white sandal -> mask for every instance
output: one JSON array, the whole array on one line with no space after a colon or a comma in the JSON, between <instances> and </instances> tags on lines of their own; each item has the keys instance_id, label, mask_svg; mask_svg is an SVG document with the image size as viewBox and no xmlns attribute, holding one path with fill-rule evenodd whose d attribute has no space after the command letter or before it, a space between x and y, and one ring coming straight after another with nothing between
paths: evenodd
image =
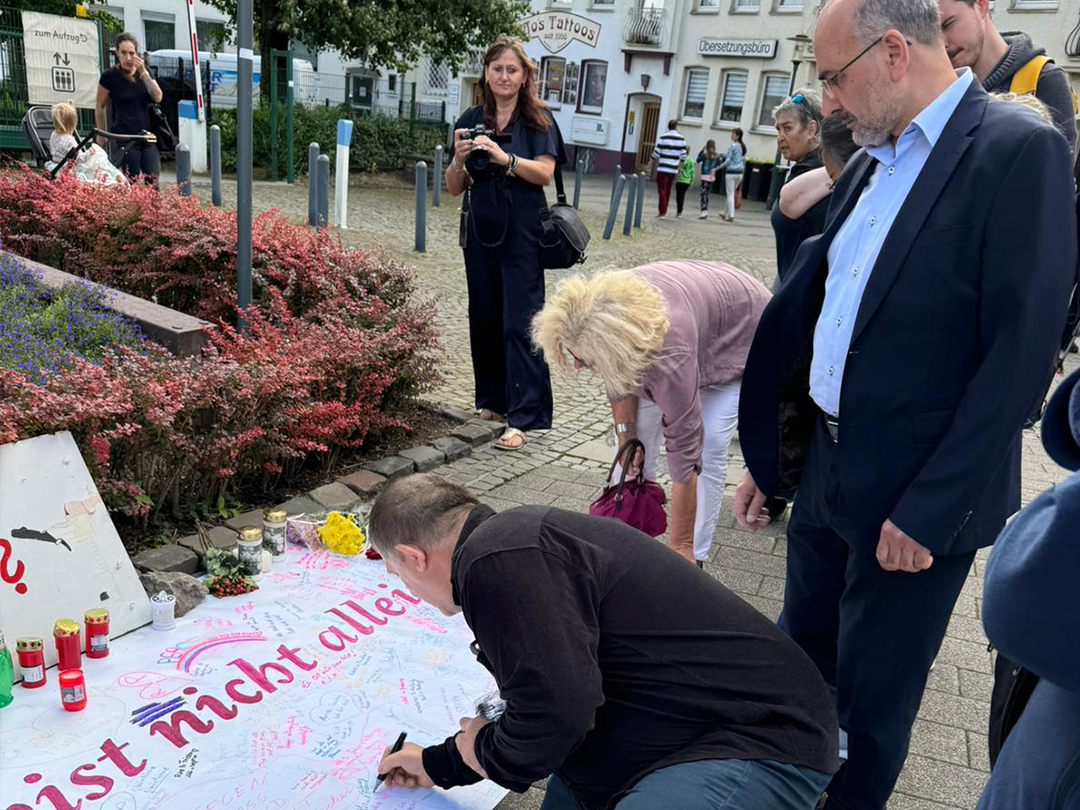
<instances>
[{"instance_id":1,"label":"white sandal","mask_svg":"<svg viewBox=\"0 0 1080 810\"><path fill-rule=\"evenodd\" d=\"M507 428L501 436L495 442L493 446L497 449L507 451L513 451L521 449L524 445L526 441L525 435L521 430L514 428ZM520 442L513 444L509 443L520 438Z\"/></svg>"}]
</instances>

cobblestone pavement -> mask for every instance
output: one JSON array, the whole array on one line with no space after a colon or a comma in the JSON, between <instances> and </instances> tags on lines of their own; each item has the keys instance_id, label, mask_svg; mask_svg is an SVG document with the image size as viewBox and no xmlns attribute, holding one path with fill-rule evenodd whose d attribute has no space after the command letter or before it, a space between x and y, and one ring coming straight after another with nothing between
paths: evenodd
<instances>
[{"instance_id":1,"label":"cobblestone pavement","mask_svg":"<svg viewBox=\"0 0 1080 810\"><path fill-rule=\"evenodd\" d=\"M915 724L909 757L888 807L892 810L922 810L974 807L989 770L986 740L987 717L992 681L992 661L979 619L985 549L980 553L959 599ZM553 375L555 399L554 428L531 434L523 452L501 452L488 447L440 469L441 474L478 492L482 500L498 510L524 504L551 504L582 512L599 490L613 450L609 411L598 382L587 374ZM347 243L359 246L384 245L391 254L415 267L419 290L437 302L439 326L446 354L443 385L431 397L445 404L470 409L473 404L466 317L466 293L463 266L457 243L457 200L444 195L441 208L430 208L426 255L413 252L413 194L408 190L350 189L349 230L341 234ZM589 271L608 266L630 267L656 259L690 257L731 262L770 286L775 273L775 255L768 215L760 204L746 203L735 225L722 224L717 217L720 199L715 197L710 220L697 220L696 191L690 192L684 220L655 220L655 185L648 186L642 230L621 236L622 209L614 236L608 243L601 238L610 190L610 178L586 177L582 197L581 214L593 235L588 264ZM707 571L773 620L782 606L785 559L784 522L753 534L738 529L730 511L731 494L744 466L736 438L731 454L725 501ZM1043 452L1036 435L1029 430L1024 441L1024 495L1026 501L1065 476ZM306 188L258 182L255 189L255 211L276 207L301 220L306 212ZM497 810L536 810L542 799L542 789L536 788L521 796L510 794ZM196 193L209 197L205 179L196 178ZM549 274L549 285L567 274L566 270ZM234 198L232 183L225 188L227 206Z\"/></svg>"}]
</instances>

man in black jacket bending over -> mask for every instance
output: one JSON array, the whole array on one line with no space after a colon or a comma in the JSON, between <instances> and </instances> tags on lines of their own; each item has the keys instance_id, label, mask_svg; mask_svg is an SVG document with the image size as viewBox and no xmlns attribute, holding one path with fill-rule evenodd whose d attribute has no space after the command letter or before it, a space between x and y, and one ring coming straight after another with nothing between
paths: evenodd
<instances>
[{"instance_id":1,"label":"man in black jacket bending over","mask_svg":"<svg viewBox=\"0 0 1080 810\"><path fill-rule=\"evenodd\" d=\"M461 719L461 730L442 743L425 748L410 743L379 763L388 785L450 788L486 779L523 793L537 780L551 776L542 810L653 810L662 806L690 810L732 806L745 810L811 810L837 766L837 723L830 695L815 666L783 632L716 581L661 544L618 521L538 506L519 507L499 514L479 503L467 490L426 473L394 481L380 495L371 512L368 535L388 566L411 591L448 615L461 612L475 635L479 661L493 673L507 708L494 724L480 717Z\"/></svg>"}]
</instances>

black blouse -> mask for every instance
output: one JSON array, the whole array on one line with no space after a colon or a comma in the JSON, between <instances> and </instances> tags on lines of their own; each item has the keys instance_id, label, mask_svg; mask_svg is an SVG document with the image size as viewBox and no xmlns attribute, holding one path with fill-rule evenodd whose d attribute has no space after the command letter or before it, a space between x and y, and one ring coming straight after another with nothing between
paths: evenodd
<instances>
[{"instance_id":1,"label":"black blouse","mask_svg":"<svg viewBox=\"0 0 1080 810\"><path fill-rule=\"evenodd\" d=\"M119 68L111 68L100 77L99 84L108 91L111 102L113 119L109 130L118 134L137 134L150 129L149 108L152 100L143 82L137 79L133 81L128 80Z\"/></svg>"},{"instance_id":2,"label":"black blouse","mask_svg":"<svg viewBox=\"0 0 1080 810\"><path fill-rule=\"evenodd\" d=\"M526 225L540 227L537 212L543 198L543 187L519 177L509 178L497 172L494 176L474 178L474 185L469 194L469 208L477 234L487 243L495 243L507 229L513 217L516 229ZM506 152L525 159L534 159L543 155L552 155L558 165L566 162L566 151L561 134L553 118L548 129L543 132L527 125L515 111L506 130L512 137L511 143L499 145ZM478 105L466 110L455 123L454 130L474 127L484 123L483 107Z\"/></svg>"},{"instance_id":3,"label":"black blouse","mask_svg":"<svg viewBox=\"0 0 1080 810\"><path fill-rule=\"evenodd\" d=\"M780 210L779 204L774 205L771 215L771 222L774 232L777 250L777 265L778 275L781 281L785 278L793 262L798 248L805 239L823 232L830 197L825 197L796 219L787 218ZM823 166L819 150L814 150L792 166L788 176L787 182L804 173Z\"/></svg>"}]
</instances>

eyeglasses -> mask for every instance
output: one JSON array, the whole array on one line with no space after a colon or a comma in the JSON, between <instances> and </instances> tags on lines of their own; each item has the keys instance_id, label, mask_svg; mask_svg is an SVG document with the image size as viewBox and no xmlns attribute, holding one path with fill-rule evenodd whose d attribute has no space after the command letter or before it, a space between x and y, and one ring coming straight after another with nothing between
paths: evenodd
<instances>
[{"instance_id":1,"label":"eyeglasses","mask_svg":"<svg viewBox=\"0 0 1080 810\"><path fill-rule=\"evenodd\" d=\"M828 77L823 77L820 79L823 92L832 96L835 91L839 89L844 73L853 65L873 48L883 40L884 35L877 38L852 59L848 63Z\"/></svg>"},{"instance_id":2,"label":"eyeglasses","mask_svg":"<svg viewBox=\"0 0 1080 810\"><path fill-rule=\"evenodd\" d=\"M566 348L568 355L579 365L584 368L590 368L589 364L580 358L572 351L568 348Z\"/></svg>"}]
</instances>

